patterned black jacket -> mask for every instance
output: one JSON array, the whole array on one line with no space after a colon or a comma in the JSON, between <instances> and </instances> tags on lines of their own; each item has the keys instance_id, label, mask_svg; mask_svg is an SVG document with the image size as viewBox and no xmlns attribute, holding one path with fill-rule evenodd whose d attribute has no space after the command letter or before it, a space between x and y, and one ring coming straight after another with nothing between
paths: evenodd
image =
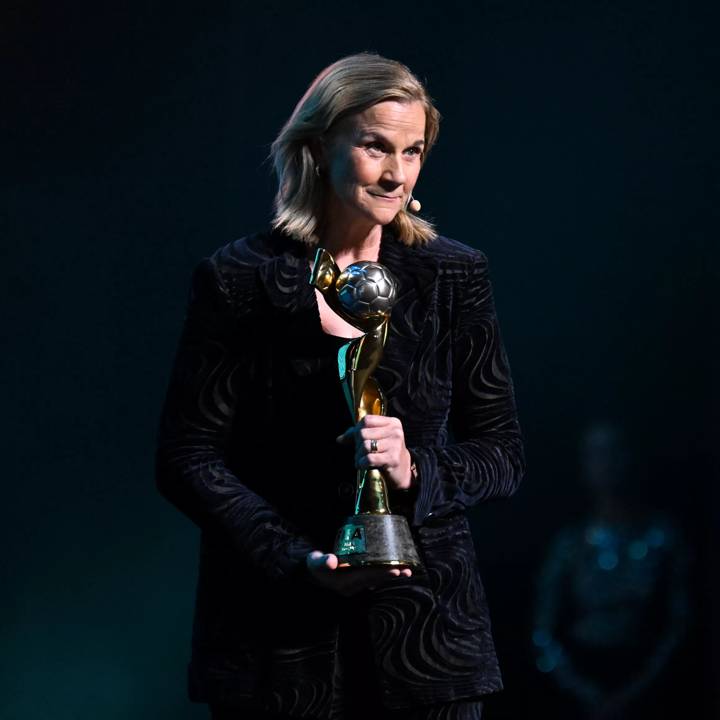
<instances>
[{"instance_id":1,"label":"patterned black jacket","mask_svg":"<svg viewBox=\"0 0 720 720\"><path fill-rule=\"evenodd\" d=\"M418 468L419 483L413 496L391 497L391 507L406 514L427 572L346 600L316 585L308 576L304 556L313 549L327 550L343 513L329 499L315 523L305 511L306 483L287 482L287 460L308 449L289 447L288 419L274 415L274 376L280 366L301 361L283 335L297 313L317 305L302 245L279 232L257 233L224 246L196 266L184 325L158 430L156 475L159 491L202 528L199 575L189 679L191 700L240 706L251 697L268 711L308 717L332 717L336 668L338 616L347 602L366 614L384 704L391 709L491 693L502 688L485 598L465 510L483 501L513 495L524 473L524 458L509 367L498 328L485 255L444 236L423 247L406 247L385 229L379 257L401 283L384 354L376 376L387 395L390 414L401 419L407 445ZM247 457L262 457L259 467Z\"/></svg>"}]
</instances>

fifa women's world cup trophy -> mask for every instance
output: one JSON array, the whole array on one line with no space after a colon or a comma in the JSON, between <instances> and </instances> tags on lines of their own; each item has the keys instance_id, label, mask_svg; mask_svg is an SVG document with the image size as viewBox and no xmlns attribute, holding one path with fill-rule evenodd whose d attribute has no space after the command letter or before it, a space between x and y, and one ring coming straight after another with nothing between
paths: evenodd
<instances>
[{"instance_id":1,"label":"fifa women's world cup trophy","mask_svg":"<svg viewBox=\"0 0 720 720\"><path fill-rule=\"evenodd\" d=\"M317 251L310 281L323 295L329 307L349 323L365 333L340 347L338 354L339 378L355 424L367 414L386 415L386 397L372 374L379 364L388 332L390 313L397 296L397 282L387 268L377 262L361 261L351 264L341 272L330 253L320 247ZM421 569L422 565L406 518L390 512L386 481L380 468L358 468L354 514L348 518L338 531L333 552L338 557L339 567L387 566Z\"/></svg>"}]
</instances>

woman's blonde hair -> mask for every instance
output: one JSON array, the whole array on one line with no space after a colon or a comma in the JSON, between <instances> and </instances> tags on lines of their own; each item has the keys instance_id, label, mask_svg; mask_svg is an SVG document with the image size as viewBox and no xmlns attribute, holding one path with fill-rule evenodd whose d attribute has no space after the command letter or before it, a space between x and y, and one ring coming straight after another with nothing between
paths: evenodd
<instances>
[{"instance_id":1,"label":"woman's blonde hair","mask_svg":"<svg viewBox=\"0 0 720 720\"><path fill-rule=\"evenodd\" d=\"M323 70L310 85L273 143L270 155L278 181L278 189L275 199L272 226L309 245L317 244L319 239L316 233L320 223L323 204L323 181L315 172L316 160L310 148L341 119L351 114L358 113L382 101L393 100L404 102L421 101L426 114L425 145L422 158L424 162L438 135L440 116L424 86L404 64L368 51L340 59ZM402 208L389 224L401 241L408 245L425 243L437 237L434 225Z\"/></svg>"}]
</instances>

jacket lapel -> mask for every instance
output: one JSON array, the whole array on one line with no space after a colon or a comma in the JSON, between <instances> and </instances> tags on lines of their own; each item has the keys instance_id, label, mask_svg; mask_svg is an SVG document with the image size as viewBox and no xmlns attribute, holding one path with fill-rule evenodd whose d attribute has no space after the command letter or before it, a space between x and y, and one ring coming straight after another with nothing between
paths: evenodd
<instances>
[{"instance_id":1,"label":"jacket lapel","mask_svg":"<svg viewBox=\"0 0 720 720\"><path fill-rule=\"evenodd\" d=\"M390 401L404 403L400 398L416 365L417 354L421 351L421 341L425 334L425 329L434 316L434 296L437 288L438 266L431 254L419 247L406 246L390 233L384 235L378 260L387 267L398 281L398 297L392 310L388 335L381 361L375 376Z\"/></svg>"},{"instance_id":2,"label":"jacket lapel","mask_svg":"<svg viewBox=\"0 0 720 720\"><path fill-rule=\"evenodd\" d=\"M404 245L387 228L383 235L379 257L379 262L387 267L398 281L398 296L392 311L390 332L408 340L419 339L426 321L432 302L432 296L435 290L438 273L437 263L430 253L422 249Z\"/></svg>"},{"instance_id":3,"label":"jacket lapel","mask_svg":"<svg viewBox=\"0 0 720 720\"><path fill-rule=\"evenodd\" d=\"M314 290L310 284L310 268L307 259L305 245L280 232L272 232L262 236L266 243L267 258L257 266L257 276L271 306L284 313L293 313L311 307L315 301Z\"/></svg>"}]
</instances>

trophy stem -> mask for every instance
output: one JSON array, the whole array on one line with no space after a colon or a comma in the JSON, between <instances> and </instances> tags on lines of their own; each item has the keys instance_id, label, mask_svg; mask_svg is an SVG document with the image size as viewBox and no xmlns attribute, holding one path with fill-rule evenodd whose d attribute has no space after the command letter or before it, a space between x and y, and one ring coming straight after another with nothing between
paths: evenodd
<instances>
[{"instance_id":1,"label":"trophy stem","mask_svg":"<svg viewBox=\"0 0 720 720\"><path fill-rule=\"evenodd\" d=\"M380 470L376 468L371 468L358 471L358 484L356 502L354 511L356 514L367 513L390 514L390 509L386 483Z\"/></svg>"}]
</instances>

